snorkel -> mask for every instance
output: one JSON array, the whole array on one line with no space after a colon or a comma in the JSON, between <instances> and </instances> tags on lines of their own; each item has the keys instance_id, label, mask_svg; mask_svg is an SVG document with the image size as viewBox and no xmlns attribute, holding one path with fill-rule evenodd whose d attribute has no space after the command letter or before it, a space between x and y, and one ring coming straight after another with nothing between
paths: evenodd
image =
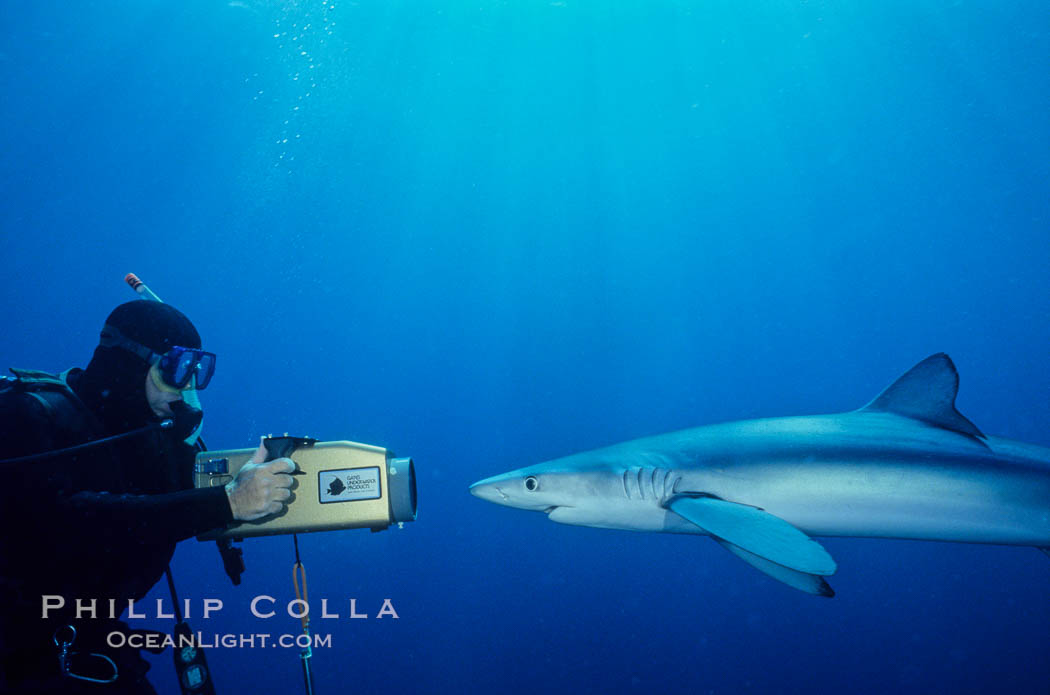
<instances>
[{"instance_id":1,"label":"snorkel","mask_svg":"<svg viewBox=\"0 0 1050 695\"><path fill-rule=\"evenodd\" d=\"M190 446L197 446L203 426L203 411L200 401L195 377L191 379L189 386L182 389L177 389L164 382L156 363L150 369L150 377L154 385L161 391L181 394L181 399L169 403L174 422L173 436ZM125 277L125 281L143 300L163 303L159 296L152 291L132 272Z\"/></svg>"}]
</instances>

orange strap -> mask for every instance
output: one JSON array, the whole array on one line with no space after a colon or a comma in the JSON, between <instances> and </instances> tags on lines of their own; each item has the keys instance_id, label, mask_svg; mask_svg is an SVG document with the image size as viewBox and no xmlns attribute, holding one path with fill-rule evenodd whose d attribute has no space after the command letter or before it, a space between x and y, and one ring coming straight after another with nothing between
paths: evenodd
<instances>
[{"instance_id":1,"label":"orange strap","mask_svg":"<svg viewBox=\"0 0 1050 695\"><path fill-rule=\"evenodd\" d=\"M305 568L301 562L297 561L293 566L293 583L297 599L302 601L308 603L307 586ZM309 613L307 609L301 619L304 632L309 632Z\"/></svg>"}]
</instances>

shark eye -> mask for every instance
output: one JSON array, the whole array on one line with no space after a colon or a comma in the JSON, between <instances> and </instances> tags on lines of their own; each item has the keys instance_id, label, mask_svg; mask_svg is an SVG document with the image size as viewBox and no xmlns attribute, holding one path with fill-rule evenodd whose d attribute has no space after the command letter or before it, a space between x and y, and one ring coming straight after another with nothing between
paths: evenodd
<instances>
[{"instance_id":1,"label":"shark eye","mask_svg":"<svg viewBox=\"0 0 1050 695\"><path fill-rule=\"evenodd\" d=\"M538 487L538 481L534 476L530 476L525 479L524 483L525 487L528 491L535 491Z\"/></svg>"}]
</instances>

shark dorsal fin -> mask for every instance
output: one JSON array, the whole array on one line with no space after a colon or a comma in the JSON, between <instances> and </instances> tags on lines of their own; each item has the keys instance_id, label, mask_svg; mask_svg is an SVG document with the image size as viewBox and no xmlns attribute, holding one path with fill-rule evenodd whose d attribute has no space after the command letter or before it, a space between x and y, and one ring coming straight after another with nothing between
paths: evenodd
<instances>
[{"instance_id":1,"label":"shark dorsal fin","mask_svg":"<svg viewBox=\"0 0 1050 695\"><path fill-rule=\"evenodd\" d=\"M955 409L955 402L959 381L958 373L951 359L944 353L937 353L923 360L899 378L861 410L888 412L918 420L934 426L950 430L979 439L985 437L976 426Z\"/></svg>"}]
</instances>

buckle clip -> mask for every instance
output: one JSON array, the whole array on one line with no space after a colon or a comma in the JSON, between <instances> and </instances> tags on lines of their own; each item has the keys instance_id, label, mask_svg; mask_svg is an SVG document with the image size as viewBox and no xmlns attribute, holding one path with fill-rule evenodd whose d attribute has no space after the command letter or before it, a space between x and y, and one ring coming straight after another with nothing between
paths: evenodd
<instances>
[{"instance_id":1,"label":"buckle clip","mask_svg":"<svg viewBox=\"0 0 1050 695\"><path fill-rule=\"evenodd\" d=\"M229 463L227 458L220 458L205 460L195 464L194 471L197 474L229 474Z\"/></svg>"},{"instance_id":2,"label":"buckle clip","mask_svg":"<svg viewBox=\"0 0 1050 695\"><path fill-rule=\"evenodd\" d=\"M58 657L60 673L64 677L95 683L104 684L115 682L118 677L118 670L116 664L108 656L101 654L69 651L75 641L77 633L72 624L58 627L53 636L53 641L59 649ZM79 654L83 654L88 657L93 657L105 661L112 670L112 676L105 678L95 678L73 672L70 662L72 657Z\"/></svg>"}]
</instances>

